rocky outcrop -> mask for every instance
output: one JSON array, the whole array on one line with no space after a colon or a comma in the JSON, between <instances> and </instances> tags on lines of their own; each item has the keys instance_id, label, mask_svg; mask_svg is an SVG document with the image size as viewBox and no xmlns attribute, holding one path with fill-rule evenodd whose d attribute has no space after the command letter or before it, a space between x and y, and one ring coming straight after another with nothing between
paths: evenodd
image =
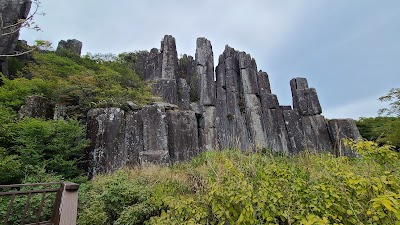
<instances>
[{"instance_id":1,"label":"rocky outcrop","mask_svg":"<svg viewBox=\"0 0 400 225\"><path fill-rule=\"evenodd\" d=\"M315 88L310 88L305 78L295 78L290 81L293 101L293 106L280 106L277 95L272 94L268 74L262 71L258 71L256 61L248 54L226 46L224 52L220 55L215 70L211 42L205 38L198 38L196 44L195 58L185 55L178 61L174 37L166 35L161 44L161 50L153 49L149 52L138 52L134 65L135 71L140 71L143 78L152 83L153 91L160 96L164 103L155 103L132 112L128 106L127 111L114 109L94 109L89 114L88 130L93 143L91 153L92 166L97 168L91 170L93 175L99 172L107 172L119 166L130 165L141 165L149 163L166 164L186 160L205 150L214 149L235 148L247 151L263 148L287 154L295 154L302 151L319 152L328 151L340 155L356 155L343 145L343 138L359 139L360 136L354 122L348 119L340 120L327 120L322 115L322 108ZM105 144L109 140L119 143L112 146ZM110 123L110 117L115 119Z\"/></svg>"},{"instance_id":2,"label":"rocky outcrop","mask_svg":"<svg viewBox=\"0 0 400 225\"><path fill-rule=\"evenodd\" d=\"M53 107L48 99L44 97L35 95L34 96L30 96L25 100L25 104L22 106L18 112L18 117L21 119L25 117L40 118L52 118L53 114Z\"/></svg>"},{"instance_id":3,"label":"rocky outcrop","mask_svg":"<svg viewBox=\"0 0 400 225\"><path fill-rule=\"evenodd\" d=\"M56 52L67 51L77 55L81 55L82 46L82 42L78 40L74 39L70 39L66 41L65 40L61 40L58 44L56 51Z\"/></svg>"},{"instance_id":4,"label":"rocky outcrop","mask_svg":"<svg viewBox=\"0 0 400 225\"><path fill-rule=\"evenodd\" d=\"M149 164L166 164L188 159L199 154L198 142L197 121L194 112L190 111L179 111L176 105L161 103L156 103L134 111L126 111L119 108L105 108L93 109L88 112L88 121L87 125L88 137L91 141L90 145L87 152L90 163L89 168L89 178L99 173L104 173L113 171L124 166L137 166Z\"/></svg>"},{"instance_id":5,"label":"rocky outcrop","mask_svg":"<svg viewBox=\"0 0 400 225\"><path fill-rule=\"evenodd\" d=\"M2 0L0 3L0 55L7 55L14 54L18 39L19 35L20 23L21 20L27 19L31 6L32 2L29 0ZM8 68L7 61L5 57L0 57L0 62L1 72L8 77Z\"/></svg>"}]
</instances>

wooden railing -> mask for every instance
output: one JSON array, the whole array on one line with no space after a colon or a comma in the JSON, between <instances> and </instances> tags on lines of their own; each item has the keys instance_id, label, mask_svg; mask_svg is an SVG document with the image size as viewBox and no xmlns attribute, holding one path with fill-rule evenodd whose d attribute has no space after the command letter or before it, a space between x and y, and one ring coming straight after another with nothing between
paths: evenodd
<instances>
[{"instance_id":1,"label":"wooden railing","mask_svg":"<svg viewBox=\"0 0 400 225\"><path fill-rule=\"evenodd\" d=\"M61 183L47 183L27 184L5 185L0 185L0 203L4 211L0 212L3 218L0 224L9 225L13 224L30 225L76 225L77 213L78 193L79 185L74 183L66 182Z\"/></svg>"}]
</instances>

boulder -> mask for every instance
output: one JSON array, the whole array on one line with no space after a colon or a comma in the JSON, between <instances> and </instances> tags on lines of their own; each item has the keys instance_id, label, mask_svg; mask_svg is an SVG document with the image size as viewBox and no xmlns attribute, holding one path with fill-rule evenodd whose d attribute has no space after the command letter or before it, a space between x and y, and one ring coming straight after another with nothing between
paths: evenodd
<instances>
[{"instance_id":1,"label":"boulder","mask_svg":"<svg viewBox=\"0 0 400 225\"><path fill-rule=\"evenodd\" d=\"M70 39L66 41L65 40L61 40L58 44L58 46L56 52L59 52L63 50L66 50L72 53L79 55L81 55L82 46L82 42L78 40L74 39Z\"/></svg>"},{"instance_id":2,"label":"boulder","mask_svg":"<svg viewBox=\"0 0 400 225\"><path fill-rule=\"evenodd\" d=\"M305 89L308 88L308 82L306 78L296 77L298 78L294 78L290 80L290 84L292 95L293 97L293 93L295 92L295 90Z\"/></svg>"},{"instance_id":3,"label":"boulder","mask_svg":"<svg viewBox=\"0 0 400 225\"><path fill-rule=\"evenodd\" d=\"M42 118L52 118L53 116L53 107L49 100L46 98L41 96L33 95L35 96L30 96L26 98L25 103L20 109L18 113L18 117L21 119L25 117Z\"/></svg>"}]
</instances>

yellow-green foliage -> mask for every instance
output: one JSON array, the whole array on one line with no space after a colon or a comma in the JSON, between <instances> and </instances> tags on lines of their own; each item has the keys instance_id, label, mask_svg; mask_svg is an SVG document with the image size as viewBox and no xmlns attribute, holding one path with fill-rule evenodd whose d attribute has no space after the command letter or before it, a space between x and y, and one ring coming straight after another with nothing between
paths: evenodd
<instances>
[{"instance_id":1,"label":"yellow-green foliage","mask_svg":"<svg viewBox=\"0 0 400 225\"><path fill-rule=\"evenodd\" d=\"M236 151L206 152L189 162L175 165L168 168L144 169L125 169L111 175L99 176L89 183L90 189L82 190L81 197L86 200L80 205L79 224L132 224L140 218L148 224L400 224L400 187L399 154L384 146L380 147L371 142L351 143L359 152L360 158L335 157L329 154L314 154L304 153L294 156L278 156L271 153L246 154ZM137 196L137 189L141 190L142 200L129 200L128 196ZM90 222L90 218L95 219L102 217L101 221Z\"/></svg>"}]
</instances>

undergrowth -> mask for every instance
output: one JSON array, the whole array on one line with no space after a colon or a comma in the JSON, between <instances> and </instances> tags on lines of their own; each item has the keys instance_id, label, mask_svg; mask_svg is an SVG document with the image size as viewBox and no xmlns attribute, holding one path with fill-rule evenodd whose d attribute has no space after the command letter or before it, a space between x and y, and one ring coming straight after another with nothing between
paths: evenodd
<instances>
[{"instance_id":1,"label":"undergrowth","mask_svg":"<svg viewBox=\"0 0 400 225\"><path fill-rule=\"evenodd\" d=\"M82 185L80 192L79 215L79 224L227 224L400 224L400 188L399 155L386 146L380 147L372 142L349 143L360 154L359 158L336 157L330 154L316 154L304 153L293 156L276 155L272 152L266 153L247 154L232 150L204 152L189 162L176 164L165 168L155 166L139 169L126 168L109 175L101 175L96 177L89 183Z\"/></svg>"}]
</instances>

